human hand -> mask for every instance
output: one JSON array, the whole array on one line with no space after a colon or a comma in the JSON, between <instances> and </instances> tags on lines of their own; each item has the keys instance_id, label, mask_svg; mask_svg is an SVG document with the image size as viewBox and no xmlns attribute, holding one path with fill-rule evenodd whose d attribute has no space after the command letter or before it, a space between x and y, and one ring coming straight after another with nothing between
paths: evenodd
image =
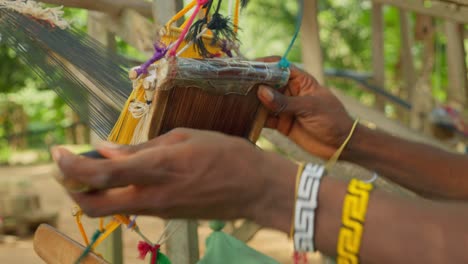
<instances>
[{"instance_id":1,"label":"human hand","mask_svg":"<svg viewBox=\"0 0 468 264\"><path fill-rule=\"evenodd\" d=\"M267 121L266 126L277 130L289 138L310 153L326 159L330 158L345 140L353 124L353 120L349 116L342 103L332 94L330 90L322 86L310 75L293 66L292 65L289 83L284 90L279 91L265 85L261 86L258 92L258 97L265 107L272 112ZM260 60L271 62L279 60L279 57L269 57Z\"/></svg>"},{"instance_id":2,"label":"human hand","mask_svg":"<svg viewBox=\"0 0 468 264\"><path fill-rule=\"evenodd\" d=\"M177 129L138 146L101 145L98 150L107 160L96 160L74 155L62 148L54 148L52 154L63 174L65 181L72 180L85 184L98 191L87 193L71 193L72 198L78 203L87 215L94 217L116 214L152 215L167 218L220 219L226 220L230 219L247 218L262 225L288 231L294 200L294 179L296 171L295 164L275 154L259 151L254 145L243 139L227 136L219 133L186 129Z\"/></svg>"}]
</instances>

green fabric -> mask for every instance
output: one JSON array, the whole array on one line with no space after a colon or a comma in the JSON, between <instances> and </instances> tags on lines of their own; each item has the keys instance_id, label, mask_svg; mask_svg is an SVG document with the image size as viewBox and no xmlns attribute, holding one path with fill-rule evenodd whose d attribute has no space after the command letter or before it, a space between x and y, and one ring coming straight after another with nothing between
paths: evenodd
<instances>
[{"instance_id":1,"label":"green fabric","mask_svg":"<svg viewBox=\"0 0 468 264\"><path fill-rule=\"evenodd\" d=\"M171 262L167 256L162 253L158 251L157 262L155 263L160 264L171 264Z\"/></svg>"},{"instance_id":2,"label":"green fabric","mask_svg":"<svg viewBox=\"0 0 468 264\"><path fill-rule=\"evenodd\" d=\"M278 264L278 262L271 258L249 247L243 242L221 231L224 225L217 221L213 221L210 225L215 231L206 239L206 249L205 256L197 264L220 264L218 263L229 264L239 263L246 264Z\"/></svg>"}]
</instances>

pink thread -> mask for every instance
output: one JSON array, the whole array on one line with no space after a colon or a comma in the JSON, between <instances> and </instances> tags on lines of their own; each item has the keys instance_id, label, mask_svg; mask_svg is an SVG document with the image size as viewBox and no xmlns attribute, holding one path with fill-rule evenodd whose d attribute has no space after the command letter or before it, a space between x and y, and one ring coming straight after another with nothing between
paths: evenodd
<instances>
[{"instance_id":1,"label":"pink thread","mask_svg":"<svg viewBox=\"0 0 468 264\"><path fill-rule=\"evenodd\" d=\"M170 53L170 57L175 57L178 49L185 38L188 32L199 12L201 8L209 2L209 0L197 0L197 4L193 13L189 19L188 23L187 24L181 33L178 39Z\"/></svg>"},{"instance_id":2,"label":"pink thread","mask_svg":"<svg viewBox=\"0 0 468 264\"><path fill-rule=\"evenodd\" d=\"M142 260L144 260L147 254L151 252L151 264L157 264L157 258L158 252L160 248L160 245L151 245L148 243L144 241L140 241L138 244L139 258Z\"/></svg>"}]
</instances>

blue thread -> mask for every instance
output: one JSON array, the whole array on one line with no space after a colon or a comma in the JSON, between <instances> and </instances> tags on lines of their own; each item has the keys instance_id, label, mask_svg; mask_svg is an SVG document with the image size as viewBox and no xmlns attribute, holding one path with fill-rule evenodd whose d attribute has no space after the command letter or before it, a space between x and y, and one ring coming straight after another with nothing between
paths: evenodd
<instances>
[{"instance_id":1,"label":"blue thread","mask_svg":"<svg viewBox=\"0 0 468 264\"><path fill-rule=\"evenodd\" d=\"M302 24L303 17L304 13L304 0L299 0L299 11L297 16L296 27L295 33L285 53L279 62L279 67L282 68L288 68L290 67L290 63L287 59L288 56L299 34Z\"/></svg>"},{"instance_id":2,"label":"blue thread","mask_svg":"<svg viewBox=\"0 0 468 264\"><path fill-rule=\"evenodd\" d=\"M95 244L102 233L100 230L98 230L93 234L91 242L85 249L75 262L75 264L80 264L87 256L91 251L94 245Z\"/></svg>"},{"instance_id":3,"label":"blue thread","mask_svg":"<svg viewBox=\"0 0 468 264\"><path fill-rule=\"evenodd\" d=\"M127 226L128 229L131 229L135 227L136 225L136 221L138 216L135 215L131 221Z\"/></svg>"}]
</instances>

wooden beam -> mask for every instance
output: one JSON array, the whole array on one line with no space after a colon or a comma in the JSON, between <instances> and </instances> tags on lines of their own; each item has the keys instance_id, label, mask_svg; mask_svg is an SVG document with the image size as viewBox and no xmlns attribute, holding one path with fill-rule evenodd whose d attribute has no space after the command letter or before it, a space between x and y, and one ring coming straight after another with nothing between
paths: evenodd
<instances>
[{"instance_id":1,"label":"wooden beam","mask_svg":"<svg viewBox=\"0 0 468 264\"><path fill-rule=\"evenodd\" d=\"M373 3L372 6L372 56L373 78L373 83L379 87L385 88L385 73L384 38L384 25L383 6L378 3ZM377 95L376 96L376 108L382 112L384 112L385 104L385 99Z\"/></svg>"},{"instance_id":2,"label":"wooden beam","mask_svg":"<svg viewBox=\"0 0 468 264\"><path fill-rule=\"evenodd\" d=\"M85 249L85 247L68 237L49 225L41 224L35 232L33 244L34 246L34 250L43 261L48 264L62 264L75 263ZM109 264L106 261L93 253L91 253L80 263L85 264Z\"/></svg>"},{"instance_id":3,"label":"wooden beam","mask_svg":"<svg viewBox=\"0 0 468 264\"><path fill-rule=\"evenodd\" d=\"M445 28L447 39L447 53L448 75L449 79L448 92L448 99L449 103L454 103L458 107L462 109L467 105L468 97L466 55L464 48L463 26L457 23L449 21L445 22Z\"/></svg>"},{"instance_id":4,"label":"wooden beam","mask_svg":"<svg viewBox=\"0 0 468 264\"><path fill-rule=\"evenodd\" d=\"M309 0L304 2L304 10L307 15L303 16L303 24L301 38L302 36L302 58L304 66L304 69L315 77L319 83L324 84L325 78L324 76L322 52L320 44L319 26L317 17L318 13L317 0Z\"/></svg>"},{"instance_id":5,"label":"wooden beam","mask_svg":"<svg viewBox=\"0 0 468 264\"><path fill-rule=\"evenodd\" d=\"M148 18L152 18L152 8L151 3L141 0L39 0L42 2L50 4L61 5L66 7L79 8L95 11L103 12L109 14L113 16L117 16L125 9L131 9L135 10L144 16Z\"/></svg>"},{"instance_id":6,"label":"wooden beam","mask_svg":"<svg viewBox=\"0 0 468 264\"><path fill-rule=\"evenodd\" d=\"M391 5L409 11L444 19L457 22L463 24L468 24L468 6L459 6L445 2L439 1L427 1L430 5L425 6L424 1L408 0L371 0L375 3L386 5Z\"/></svg>"}]
</instances>

